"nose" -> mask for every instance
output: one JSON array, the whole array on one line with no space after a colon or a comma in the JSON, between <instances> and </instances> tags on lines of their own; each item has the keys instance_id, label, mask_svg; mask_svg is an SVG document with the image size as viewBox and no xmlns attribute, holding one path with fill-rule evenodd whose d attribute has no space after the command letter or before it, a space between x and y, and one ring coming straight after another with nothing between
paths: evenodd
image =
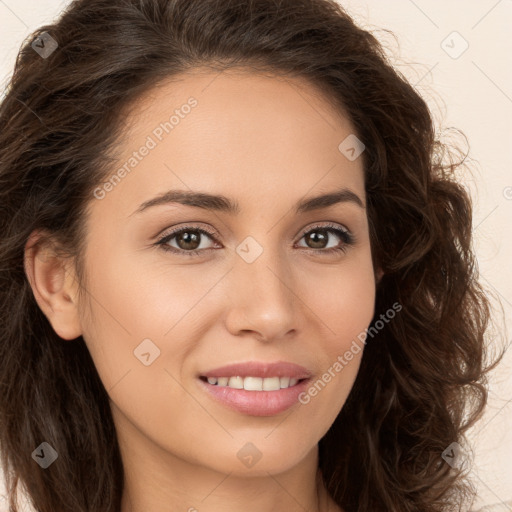
<instances>
[{"instance_id":1,"label":"nose","mask_svg":"<svg viewBox=\"0 0 512 512\"><path fill-rule=\"evenodd\" d=\"M301 303L300 294L289 265L273 251L265 249L258 258L250 263L242 257L236 256L234 266L229 275L229 296L231 300L230 309L226 317L226 327L232 335L239 336L249 333L254 333L263 341L271 341L283 338L298 328L297 321L299 317L298 312Z\"/></svg>"}]
</instances>

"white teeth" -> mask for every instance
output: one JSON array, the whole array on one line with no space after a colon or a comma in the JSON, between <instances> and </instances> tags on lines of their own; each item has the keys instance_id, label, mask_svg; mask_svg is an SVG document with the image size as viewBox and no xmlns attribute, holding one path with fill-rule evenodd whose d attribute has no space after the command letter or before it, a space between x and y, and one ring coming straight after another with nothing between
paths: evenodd
<instances>
[{"instance_id":1,"label":"white teeth","mask_svg":"<svg viewBox=\"0 0 512 512\"><path fill-rule=\"evenodd\" d=\"M288 377L271 377L267 378L253 377L249 376L244 378L240 376L235 376L231 377L207 377L208 384L229 387L236 389L243 389L253 391L273 391L290 387L296 385L299 379Z\"/></svg>"},{"instance_id":2,"label":"white teeth","mask_svg":"<svg viewBox=\"0 0 512 512\"><path fill-rule=\"evenodd\" d=\"M262 390L267 391L279 390L281 388L280 383L280 378L278 377L272 377L274 378L269 378L261 379L262 381Z\"/></svg>"},{"instance_id":3,"label":"white teeth","mask_svg":"<svg viewBox=\"0 0 512 512\"><path fill-rule=\"evenodd\" d=\"M232 388L239 389L243 389L244 387L244 380L242 377L236 376L234 377L230 377L229 379L228 386Z\"/></svg>"},{"instance_id":4,"label":"white teeth","mask_svg":"<svg viewBox=\"0 0 512 512\"><path fill-rule=\"evenodd\" d=\"M263 382L263 378L253 377L245 377L243 380L243 387L245 390L256 391L262 391Z\"/></svg>"}]
</instances>

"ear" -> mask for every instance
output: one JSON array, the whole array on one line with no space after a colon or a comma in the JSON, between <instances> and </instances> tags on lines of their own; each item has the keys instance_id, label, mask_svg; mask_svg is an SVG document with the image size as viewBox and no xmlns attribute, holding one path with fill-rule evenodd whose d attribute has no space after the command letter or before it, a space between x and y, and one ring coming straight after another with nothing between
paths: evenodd
<instances>
[{"instance_id":1,"label":"ear","mask_svg":"<svg viewBox=\"0 0 512 512\"><path fill-rule=\"evenodd\" d=\"M36 301L42 311L48 319L56 333L63 339L70 340L77 338L82 334L77 299L78 284L75 276L72 258L59 257L55 249L56 245L47 234L40 231L34 231L30 236L25 246L24 255L24 268Z\"/></svg>"},{"instance_id":2,"label":"ear","mask_svg":"<svg viewBox=\"0 0 512 512\"><path fill-rule=\"evenodd\" d=\"M383 270L379 267L376 271L375 274L376 280L376 284L379 284L384 274Z\"/></svg>"}]
</instances>

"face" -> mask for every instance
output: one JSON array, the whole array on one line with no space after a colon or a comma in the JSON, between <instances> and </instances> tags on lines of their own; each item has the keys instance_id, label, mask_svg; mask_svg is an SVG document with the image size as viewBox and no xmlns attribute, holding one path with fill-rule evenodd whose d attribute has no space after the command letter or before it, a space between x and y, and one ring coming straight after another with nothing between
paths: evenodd
<instances>
[{"instance_id":1,"label":"face","mask_svg":"<svg viewBox=\"0 0 512 512\"><path fill-rule=\"evenodd\" d=\"M112 403L116 427L133 447L144 446L148 451L226 473L258 475L283 471L296 465L314 449L340 412L356 377L363 350L353 351L350 362L344 356L368 325L374 314L375 278L370 249L362 158L350 159L337 147L355 131L348 120L336 113L318 91L306 82L232 70L220 74L196 70L154 89L137 103L111 181L97 189L90 205L85 263L89 301L80 308L81 331ZM269 390L236 389L208 383L204 376L233 377L242 374L259 378L228 381L234 387L264 386ZM175 192L172 202L147 203L171 191L219 196L223 199L192 198L183 204ZM314 197L342 192L335 202L307 202ZM295 373L298 368L284 365L265 368L265 364L278 362L300 365L307 374ZM214 372L225 365L254 362L253 366ZM287 375L298 379L297 385L278 391L273 387L286 385ZM262 457L251 467L247 456Z\"/></svg>"}]
</instances>

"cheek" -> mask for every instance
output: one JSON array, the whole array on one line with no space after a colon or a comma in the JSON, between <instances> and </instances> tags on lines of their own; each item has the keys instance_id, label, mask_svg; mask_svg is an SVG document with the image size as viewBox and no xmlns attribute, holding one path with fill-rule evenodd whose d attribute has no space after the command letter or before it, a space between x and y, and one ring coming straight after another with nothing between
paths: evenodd
<instances>
[{"instance_id":1,"label":"cheek","mask_svg":"<svg viewBox=\"0 0 512 512\"><path fill-rule=\"evenodd\" d=\"M96 322L109 336L114 335L130 343L152 335L161 339L182 318L194 307L198 300L209 288L208 283L201 274L198 265L194 271L177 265L161 265L163 260L121 251L108 251L103 255L93 248L88 256L89 279L88 290L93 299L91 303Z\"/></svg>"},{"instance_id":2,"label":"cheek","mask_svg":"<svg viewBox=\"0 0 512 512\"><path fill-rule=\"evenodd\" d=\"M190 395L182 383L181 367L194 345L191 341L197 337L199 300L212 286L208 279L202 279L199 269L193 277L178 267L167 267L137 264L137 259L112 252L106 258L91 252L88 263L89 277L88 291L91 297L92 314L84 330L84 337L101 380L111 399L117 427L130 430L135 425L137 430L143 432L154 441L176 451L192 431L198 436L204 435L205 412ZM173 444L169 431L177 433L178 441ZM137 436L136 431L131 430L128 435Z\"/></svg>"},{"instance_id":3,"label":"cheek","mask_svg":"<svg viewBox=\"0 0 512 512\"><path fill-rule=\"evenodd\" d=\"M113 243L110 251L99 251L93 247L89 253L87 262L89 281L87 286L91 315L83 315L87 320L83 327L83 335L101 379L107 391L115 386L120 386L121 379L137 381L141 385L135 387L134 397L140 389L155 387L162 388L164 382L173 382L167 370L180 381L183 363L197 345L196 341L202 339L204 331L215 317L212 312L222 308L224 303L215 285L225 273L226 269L211 268L207 273L203 265L171 265L161 258L144 258L116 251Z\"/></svg>"},{"instance_id":4,"label":"cheek","mask_svg":"<svg viewBox=\"0 0 512 512\"><path fill-rule=\"evenodd\" d=\"M322 330L328 352L333 353L346 349L354 338L367 328L374 315L375 305L376 288L373 267L370 254L361 253L357 256L341 262L336 266L312 269L304 273L304 278L301 282L302 292L307 304L313 311L317 318L316 322Z\"/></svg>"},{"instance_id":5,"label":"cheek","mask_svg":"<svg viewBox=\"0 0 512 512\"><path fill-rule=\"evenodd\" d=\"M83 317L87 319L83 328L83 336L102 380L107 391L119 381L127 372L131 372L145 366L138 355L137 348L143 343L142 348L148 348L151 353L151 360L157 360L158 351L162 349L162 337L174 324L184 308L183 301L178 300L181 294L179 290L173 292L165 281L156 279L148 269L136 264L136 259L128 257L120 251L116 251L114 245L102 252L92 244L87 255L88 280L87 287L88 303Z\"/></svg>"},{"instance_id":6,"label":"cheek","mask_svg":"<svg viewBox=\"0 0 512 512\"><path fill-rule=\"evenodd\" d=\"M308 305L315 313L316 325L322 332L316 339L323 350L322 373L313 381L301 399L302 404L316 415L323 418L329 425L334 421L346 400L356 378L365 346L365 334L374 316L376 287L370 256L359 258L355 264L341 264L335 272L332 268L323 276L317 272L314 280L304 282Z\"/></svg>"}]
</instances>

